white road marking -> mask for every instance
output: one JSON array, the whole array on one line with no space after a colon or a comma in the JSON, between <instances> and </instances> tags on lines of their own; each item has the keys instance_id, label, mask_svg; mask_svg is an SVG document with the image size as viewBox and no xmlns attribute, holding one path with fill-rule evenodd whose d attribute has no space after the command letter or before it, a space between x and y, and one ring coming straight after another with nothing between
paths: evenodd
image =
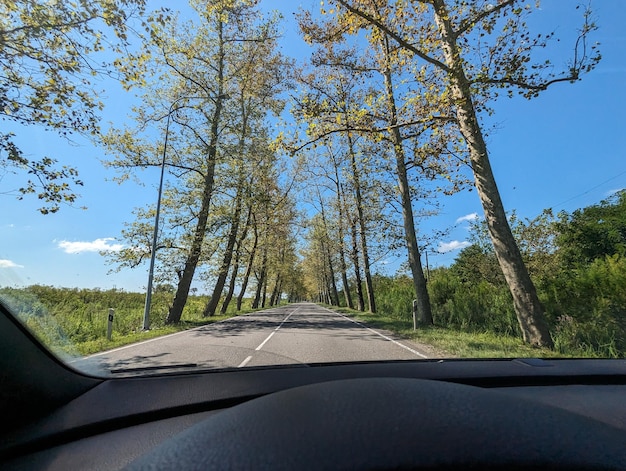
<instances>
[{"instance_id":1,"label":"white road marking","mask_svg":"<svg viewBox=\"0 0 626 471\"><path fill-rule=\"evenodd\" d=\"M241 362L238 366L238 368L241 368L246 366L252 358L252 356L249 356Z\"/></svg>"},{"instance_id":2,"label":"white road marking","mask_svg":"<svg viewBox=\"0 0 626 471\"><path fill-rule=\"evenodd\" d=\"M268 342L277 331L282 327L284 323L288 321L288 319L300 309L300 307L298 307L298 308L285 317L283 320L258 347L254 350L259 351L260 351L264 345Z\"/></svg>"},{"instance_id":3,"label":"white road marking","mask_svg":"<svg viewBox=\"0 0 626 471\"><path fill-rule=\"evenodd\" d=\"M393 339L373 329L368 327L361 323L351 318L340 313L324 307L320 306L324 309L332 313L342 317L377 335L414 354L424 359L428 359L429 357Z\"/></svg>"},{"instance_id":4,"label":"white road marking","mask_svg":"<svg viewBox=\"0 0 626 471\"><path fill-rule=\"evenodd\" d=\"M85 359L100 356L146 344L152 342L176 336L203 329L208 326L231 321L244 317L252 316L258 313L268 313L276 309L267 309L269 310L256 311L232 317L208 324L203 325L198 327L178 332L157 337L143 341L100 352L83 357L76 358L67 362L71 364Z\"/></svg>"},{"instance_id":5,"label":"white road marking","mask_svg":"<svg viewBox=\"0 0 626 471\"><path fill-rule=\"evenodd\" d=\"M261 350L261 349L271 338L275 333L277 331L273 331L259 346L257 346L255 350L257 351Z\"/></svg>"}]
</instances>

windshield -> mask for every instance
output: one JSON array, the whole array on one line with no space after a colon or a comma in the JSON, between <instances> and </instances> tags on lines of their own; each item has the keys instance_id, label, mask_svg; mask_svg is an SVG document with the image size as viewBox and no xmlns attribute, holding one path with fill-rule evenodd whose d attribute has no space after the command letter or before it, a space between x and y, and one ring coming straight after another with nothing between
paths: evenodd
<instances>
[{"instance_id":1,"label":"windshield","mask_svg":"<svg viewBox=\"0 0 626 471\"><path fill-rule=\"evenodd\" d=\"M586 5L559 1L329 1L233 0L176 2L100 1L75 3L37 1L1 3L0 82L0 220L0 302L56 354L76 369L99 375L149 374L204 369L299 366L321 363L499 357L624 357L626 349L626 145L623 138L626 72L624 63L626 2L599 0Z\"/></svg>"}]
</instances>

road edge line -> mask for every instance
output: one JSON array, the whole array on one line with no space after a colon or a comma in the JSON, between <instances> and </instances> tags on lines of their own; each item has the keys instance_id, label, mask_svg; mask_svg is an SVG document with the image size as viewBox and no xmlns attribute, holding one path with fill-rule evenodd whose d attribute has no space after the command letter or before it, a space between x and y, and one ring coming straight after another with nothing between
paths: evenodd
<instances>
[{"instance_id":1,"label":"road edge line","mask_svg":"<svg viewBox=\"0 0 626 471\"><path fill-rule=\"evenodd\" d=\"M404 349L409 351L414 354L424 359L429 359L431 358L389 337L365 325L360 322L353 319L339 312L330 309L323 306L318 306L332 313L342 317L359 326L366 329Z\"/></svg>"}]
</instances>

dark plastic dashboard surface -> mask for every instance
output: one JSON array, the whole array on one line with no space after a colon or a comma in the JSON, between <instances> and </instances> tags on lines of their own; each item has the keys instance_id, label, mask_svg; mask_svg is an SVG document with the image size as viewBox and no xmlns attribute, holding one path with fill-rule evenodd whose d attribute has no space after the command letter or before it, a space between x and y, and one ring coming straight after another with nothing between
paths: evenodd
<instances>
[{"instance_id":1,"label":"dark plastic dashboard surface","mask_svg":"<svg viewBox=\"0 0 626 471\"><path fill-rule=\"evenodd\" d=\"M625 433L594 420L554 407L500 393L497 389L487 389L440 381L399 378L362 378L313 384L268 395L234 407L201 422L160 445L131 464L129 470L179 469L183 470L230 469L316 470L321 469L451 469L619 469L626 465Z\"/></svg>"},{"instance_id":2,"label":"dark plastic dashboard surface","mask_svg":"<svg viewBox=\"0 0 626 471\"><path fill-rule=\"evenodd\" d=\"M387 378L389 382L405 379L431 379L495 390L514 400L531 401L570 411L590 422L611 428L626 447L626 360L504 360L496 361L444 360L446 361L324 365L307 367L257 369L106 380L57 410L2 437L0 453L7 459L3 465L9 469L118 469L175 434L219 411L231 409L254 399L298 387L352 379Z\"/></svg>"}]
</instances>

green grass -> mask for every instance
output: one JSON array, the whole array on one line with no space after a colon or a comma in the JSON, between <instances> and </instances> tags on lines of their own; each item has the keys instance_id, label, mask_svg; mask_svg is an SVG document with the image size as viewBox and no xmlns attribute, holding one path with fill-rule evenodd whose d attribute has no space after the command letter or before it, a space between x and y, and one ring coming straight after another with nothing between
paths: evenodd
<instances>
[{"instance_id":1,"label":"green grass","mask_svg":"<svg viewBox=\"0 0 626 471\"><path fill-rule=\"evenodd\" d=\"M104 351L154 338L163 336L178 332L187 330L222 321L234 317L258 311L266 308L253 309L248 307L242 307L241 311L235 311L229 307L226 315L217 315L210 317L206 317L197 316L189 320L182 320L179 324L173 325L164 325L153 328L147 331L138 330L130 333L123 334L113 331L111 340L102 337L92 340L74 343L74 347L80 355L87 355Z\"/></svg>"},{"instance_id":2,"label":"green grass","mask_svg":"<svg viewBox=\"0 0 626 471\"><path fill-rule=\"evenodd\" d=\"M480 332L464 331L438 326L421 327L414 331L412 321L384 315L380 313L374 314L361 312L345 308L326 306L366 324L371 327L390 331L402 338L432 346L441 352L443 357L476 358L512 358L535 357L541 358L570 357L598 357L589 351L559 351L542 348L535 348L525 344L521 338L490 332Z\"/></svg>"},{"instance_id":3,"label":"green grass","mask_svg":"<svg viewBox=\"0 0 626 471\"><path fill-rule=\"evenodd\" d=\"M163 336L217 322L252 311L251 310L243 311L222 316L216 316L208 318L202 321L184 321L176 325L170 325L158 327L147 331L139 331L126 334L121 334L113 331L111 341L101 337L96 339L74 344L74 347L80 355L87 355L104 351L154 338Z\"/></svg>"},{"instance_id":4,"label":"green grass","mask_svg":"<svg viewBox=\"0 0 626 471\"><path fill-rule=\"evenodd\" d=\"M202 315L209 296L189 296L180 323L176 325L167 325L165 319L173 298L173 293L154 292L150 318L150 331L142 331L145 294L112 290L60 288L36 285L25 288L0 288L0 298L34 335L53 352L61 356L86 355L209 324L253 311L250 306L252 300L244 299L241 311L237 312L235 301L231 302L226 315L207 317ZM114 308L114 314L112 338L109 342L106 337L109 308Z\"/></svg>"},{"instance_id":5,"label":"green grass","mask_svg":"<svg viewBox=\"0 0 626 471\"><path fill-rule=\"evenodd\" d=\"M248 307L242 307L241 311L234 311L234 304L229 308L226 315L216 315L212 317L196 317L190 320L184 320L175 325L166 325L153 328L147 331L137 331L125 334L117 333L113 331L111 341L101 337L97 339L83 342L75 343L73 346L80 355L87 355L116 348L122 346L187 330L222 321L234 317L269 308L268 307L255 309Z\"/></svg>"}]
</instances>

